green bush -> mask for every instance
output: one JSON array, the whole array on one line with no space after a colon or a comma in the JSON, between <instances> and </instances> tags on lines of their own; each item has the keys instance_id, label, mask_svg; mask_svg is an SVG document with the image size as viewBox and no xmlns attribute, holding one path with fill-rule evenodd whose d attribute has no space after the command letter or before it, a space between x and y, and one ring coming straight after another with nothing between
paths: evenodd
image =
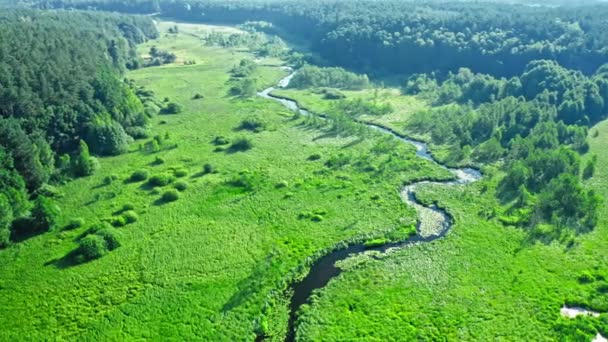
<instances>
[{"instance_id":1,"label":"green bush","mask_svg":"<svg viewBox=\"0 0 608 342\"><path fill-rule=\"evenodd\" d=\"M174 189L170 189L170 190L165 191L162 196L162 200L165 202L170 202L177 201L179 198L179 193L178 191Z\"/></svg>"},{"instance_id":2,"label":"green bush","mask_svg":"<svg viewBox=\"0 0 608 342\"><path fill-rule=\"evenodd\" d=\"M217 146L226 145L230 143L229 139L226 138L222 136L217 136L212 140L213 144Z\"/></svg>"},{"instance_id":3,"label":"green bush","mask_svg":"<svg viewBox=\"0 0 608 342\"><path fill-rule=\"evenodd\" d=\"M107 250L111 251L119 247L120 247L120 243L117 237L119 234L115 229L111 228L107 228L97 232L95 235L101 237L104 241L106 245Z\"/></svg>"},{"instance_id":4,"label":"green bush","mask_svg":"<svg viewBox=\"0 0 608 342\"><path fill-rule=\"evenodd\" d=\"M132 210L127 210L129 211L125 211L122 215L122 219L123 218L126 224L131 224L136 222L139 218L136 212Z\"/></svg>"},{"instance_id":5,"label":"green bush","mask_svg":"<svg viewBox=\"0 0 608 342\"><path fill-rule=\"evenodd\" d=\"M157 186L165 186L172 182L173 180L172 176L171 176L167 174L161 174L151 177L148 181L148 183L152 186L156 187Z\"/></svg>"},{"instance_id":6,"label":"green bush","mask_svg":"<svg viewBox=\"0 0 608 342\"><path fill-rule=\"evenodd\" d=\"M182 112L183 111L183 107L177 103L171 102L166 105L166 107L160 112L163 114L178 114Z\"/></svg>"},{"instance_id":7,"label":"green bush","mask_svg":"<svg viewBox=\"0 0 608 342\"><path fill-rule=\"evenodd\" d=\"M161 165L165 163L165 159L159 156L156 156L154 161L151 163L154 165Z\"/></svg>"},{"instance_id":8,"label":"green bush","mask_svg":"<svg viewBox=\"0 0 608 342\"><path fill-rule=\"evenodd\" d=\"M105 229L112 228L112 226L110 223L103 221L92 225L87 231L88 234L93 234L97 233L97 232Z\"/></svg>"},{"instance_id":9,"label":"green bush","mask_svg":"<svg viewBox=\"0 0 608 342\"><path fill-rule=\"evenodd\" d=\"M243 130L247 130L258 133L259 132L263 131L266 129L266 125L259 117L253 116L248 118L247 118L241 122L239 128Z\"/></svg>"},{"instance_id":10,"label":"green bush","mask_svg":"<svg viewBox=\"0 0 608 342\"><path fill-rule=\"evenodd\" d=\"M238 138L238 139L234 141L231 145L230 150L235 151L245 151L250 150L253 146L253 144L250 139L246 138Z\"/></svg>"},{"instance_id":11,"label":"green bush","mask_svg":"<svg viewBox=\"0 0 608 342\"><path fill-rule=\"evenodd\" d=\"M135 208L135 206L134 205L130 203L127 203L123 205L121 210L124 212L127 211L134 210Z\"/></svg>"},{"instance_id":12,"label":"green bush","mask_svg":"<svg viewBox=\"0 0 608 342\"><path fill-rule=\"evenodd\" d=\"M203 173L206 174L210 174L215 172L215 169L211 164L207 163L203 166Z\"/></svg>"},{"instance_id":13,"label":"green bush","mask_svg":"<svg viewBox=\"0 0 608 342\"><path fill-rule=\"evenodd\" d=\"M180 178L184 177L188 175L188 172L186 170L182 169L178 169L174 171L174 176L178 178Z\"/></svg>"},{"instance_id":14,"label":"green bush","mask_svg":"<svg viewBox=\"0 0 608 342\"><path fill-rule=\"evenodd\" d=\"M188 183L184 181L179 181L174 184L174 188L181 192L181 191L185 191L188 187Z\"/></svg>"},{"instance_id":15,"label":"green bush","mask_svg":"<svg viewBox=\"0 0 608 342\"><path fill-rule=\"evenodd\" d=\"M81 256L86 260L91 260L99 258L106 254L108 250L107 244L104 238L98 235L88 235L80 240L78 251Z\"/></svg>"},{"instance_id":16,"label":"green bush","mask_svg":"<svg viewBox=\"0 0 608 342\"><path fill-rule=\"evenodd\" d=\"M53 200L44 196L39 196L34 202L34 206L31 211L31 221L34 226L35 231L41 232L42 231L47 231L53 228L57 222L57 220L60 211L53 201Z\"/></svg>"},{"instance_id":17,"label":"green bush","mask_svg":"<svg viewBox=\"0 0 608 342\"><path fill-rule=\"evenodd\" d=\"M114 217L111 222L112 226L117 227L122 227L126 225L127 223L126 218L122 216L117 216L119 217Z\"/></svg>"},{"instance_id":18,"label":"green bush","mask_svg":"<svg viewBox=\"0 0 608 342\"><path fill-rule=\"evenodd\" d=\"M316 161L321 159L322 157L323 156L319 153L315 153L311 155L307 158L310 161Z\"/></svg>"},{"instance_id":19,"label":"green bush","mask_svg":"<svg viewBox=\"0 0 608 342\"><path fill-rule=\"evenodd\" d=\"M66 228L69 229L75 229L84 226L85 222L86 221L82 218L72 218Z\"/></svg>"},{"instance_id":20,"label":"green bush","mask_svg":"<svg viewBox=\"0 0 608 342\"><path fill-rule=\"evenodd\" d=\"M133 172L129 179L132 182L138 182L146 180L149 176L149 172L146 170L138 170L134 172Z\"/></svg>"},{"instance_id":21,"label":"green bush","mask_svg":"<svg viewBox=\"0 0 608 342\"><path fill-rule=\"evenodd\" d=\"M286 180L283 180L279 182L275 185L275 188L286 188L290 185L289 184Z\"/></svg>"},{"instance_id":22,"label":"green bush","mask_svg":"<svg viewBox=\"0 0 608 342\"><path fill-rule=\"evenodd\" d=\"M103 182L104 185L111 185L114 181L118 179L118 176L113 174L114 175L111 175L104 177Z\"/></svg>"},{"instance_id":23,"label":"green bush","mask_svg":"<svg viewBox=\"0 0 608 342\"><path fill-rule=\"evenodd\" d=\"M311 218L311 221L316 222L321 222L323 220L323 216L318 214L314 214Z\"/></svg>"}]
</instances>

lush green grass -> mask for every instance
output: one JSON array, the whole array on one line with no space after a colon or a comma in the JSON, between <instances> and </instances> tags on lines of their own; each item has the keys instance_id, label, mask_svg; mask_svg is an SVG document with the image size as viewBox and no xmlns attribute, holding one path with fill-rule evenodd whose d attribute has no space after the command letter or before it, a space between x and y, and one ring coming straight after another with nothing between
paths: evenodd
<instances>
[{"instance_id":1,"label":"lush green grass","mask_svg":"<svg viewBox=\"0 0 608 342\"><path fill-rule=\"evenodd\" d=\"M279 284L310 256L345 240L360 237L378 237L414 218L414 211L403 204L397 193L402 183L428 176L446 176L445 172L414 156L413 148L401 144L383 155L370 152L382 139L373 137L363 141L328 136L324 130L309 126L275 102L258 98L243 100L228 96L229 70L243 58L251 56L245 51L205 47L198 38L188 33L200 33L210 28L180 24L180 35L164 34L171 23L161 23L161 38L139 48L143 54L153 45L178 54L176 64L133 71L128 76L155 92L160 99L166 98L185 107L181 114L157 116L153 121L152 132L168 138L157 154L138 149L148 140L134 142L126 155L100 159L101 169L93 176L76 180L60 188L61 226L67 226L75 217L84 220L85 225L68 230L59 229L27 240L0 252L0 307L1 340L138 340L252 340L256 320L271 290L281 290ZM136 220L117 229L121 246L96 260L76 265L71 254L88 228L103 219L117 223L126 208ZM171 182L188 182L176 201L163 200L163 193L175 188L175 183L153 187L147 180L131 181L130 177L136 170L149 170L149 178L165 174ZM261 60L257 77L260 88L274 83L285 73L276 67L278 60ZM218 151L212 140L221 135L232 141L244 136L252 141L253 148L245 152ZM258 133L237 130L242 121L253 115L264 120L267 129ZM266 315L277 318L271 322L271 330L279 333L286 327L285 302ZM349 162L345 166L330 168L323 163L340 155ZM204 172L204 164L210 164L216 172ZM306 214L312 212L323 219L307 219ZM182 65L187 60L196 60L196 65ZM196 93L204 94L204 99L192 99ZM118 179L104 183L104 179L113 175ZM307 160L314 154L321 155L319 160Z\"/></svg>"},{"instance_id":2,"label":"lush green grass","mask_svg":"<svg viewBox=\"0 0 608 342\"><path fill-rule=\"evenodd\" d=\"M608 300L603 279L608 278L608 256L605 249L608 236L608 207L604 206L599 223L593 232L579 237L575 246L569 249L559 244L530 243L524 230L502 226L491 214L498 208L493 191L496 180L489 178L479 183L450 190L440 187L426 187L418 195L424 200L436 199L454 215L457 224L446 239L431 244L412 247L377 260L362 257L344 264L349 270L333 281L303 312L298 336L299 340L349 341L354 340L498 340L537 341L544 340L589 341L595 336L597 327L605 337L608 329L605 322L608 317L567 319L560 316L560 308L564 303L584 305L606 313ZM587 156L598 154L598 171L586 184L608 198L608 156L604 152L608 142L608 120L592 130L589 137L591 151ZM596 280L587 284L587 273ZM598 137L593 137L596 129L600 132Z\"/></svg>"}]
</instances>

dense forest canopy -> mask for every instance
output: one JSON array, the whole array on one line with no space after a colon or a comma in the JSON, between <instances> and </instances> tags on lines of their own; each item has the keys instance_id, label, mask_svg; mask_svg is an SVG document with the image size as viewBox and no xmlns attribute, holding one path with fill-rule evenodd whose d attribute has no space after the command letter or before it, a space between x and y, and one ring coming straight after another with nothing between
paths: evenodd
<instances>
[{"instance_id":1,"label":"dense forest canopy","mask_svg":"<svg viewBox=\"0 0 608 342\"><path fill-rule=\"evenodd\" d=\"M89 175L96 166L95 160L88 155L88 150L101 155L109 155L124 152L131 133L145 128L148 119L145 107L133 88L121 79L125 68L137 68L140 62L135 50L136 45L158 35L150 18L109 14L77 12L45 12L26 10L4 10L0 15L0 121L0 207L4 218L0 226L0 245L7 244L7 230L13 221L7 217L16 219L30 214L28 200L41 194L41 188L48 183L59 182L67 177Z\"/></svg>"},{"instance_id":2,"label":"dense forest canopy","mask_svg":"<svg viewBox=\"0 0 608 342\"><path fill-rule=\"evenodd\" d=\"M103 1L59 0L37 2L36 5L45 8L91 8L132 13L159 13L174 18L212 22L241 23L250 20L264 20L280 27L295 36L309 40L315 50L331 63L370 73L415 73L436 71L445 72L468 66L474 71L500 76L518 75L530 60L551 59L566 67L582 71L587 74L594 72L608 57L607 22L603 19L608 16L608 5L571 6L567 7L479 2L447 2L371 1L367 0L353 1L216 1L212 0L170 1Z\"/></svg>"}]
</instances>

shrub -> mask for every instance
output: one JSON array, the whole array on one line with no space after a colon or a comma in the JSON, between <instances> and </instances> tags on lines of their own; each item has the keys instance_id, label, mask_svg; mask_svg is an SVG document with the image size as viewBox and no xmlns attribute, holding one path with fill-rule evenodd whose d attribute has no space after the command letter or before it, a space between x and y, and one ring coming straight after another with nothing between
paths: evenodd
<instances>
[{"instance_id":1,"label":"shrub","mask_svg":"<svg viewBox=\"0 0 608 342\"><path fill-rule=\"evenodd\" d=\"M162 199L165 202L170 202L177 201L179 198L179 193L177 190L173 189L163 192Z\"/></svg>"},{"instance_id":2,"label":"shrub","mask_svg":"<svg viewBox=\"0 0 608 342\"><path fill-rule=\"evenodd\" d=\"M165 159L159 156L156 156L154 161L151 163L154 165L161 165L165 163Z\"/></svg>"},{"instance_id":3,"label":"shrub","mask_svg":"<svg viewBox=\"0 0 608 342\"><path fill-rule=\"evenodd\" d=\"M126 211L134 210L135 208L135 206L134 205L130 203L127 203L122 206L122 210L123 212Z\"/></svg>"},{"instance_id":4,"label":"shrub","mask_svg":"<svg viewBox=\"0 0 608 342\"><path fill-rule=\"evenodd\" d=\"M183 111L183 107L177 103L171 102L166 105L166 106L161 112L164 114L178 114L182 112Z\"/></svg>"},{"instance_id":5,"label":"shrub","mask_svg":"<svg viewBox=\"0 0 608 342\"><path fill-rule=\"evenodd\" d=\"M67 229L75 229L84 226L85 222L86 221L82 218L72 218L66 228Z\"/></svg>"},{"instance_id":6,"label":"shrub","mask_svg":"<svg viewBox=\"0 0 608 342\"><path fill-rule=\"evenodd\" d=\"M307 158L310 161L316 161L321 159L322 157L323 156L319 153L315 153L311 155Z\"/></svg>"},{"instance_id":7,"label":"shrub","mask_svg":"<svg viewBox=\"0 0 608 342\"><path fill-rule=\"evenodd\" d=\"M53 201L53 200L44 196L38 196L34 203L34 206L31 211L31 221L36 231L47 231L53 228L57 222L57 220L60 211Z\"/></svg>"},{"instance_id":8,"label":"shrub","mask_svg":"<svg viewBox=\"0 0 608 342\"><path fill-rule=\"evenodd\" d=\"M112 226L117 227L122 227L126 225L127 223L125 217L121 216L116 217L112 218L112 223L111 221Z\"/></svg>"},{"instance_id":9,"label":"shrub","mask_svg":"<svg viewBox=\"0 0 608 342\"><path fill-rule=\"evenodd\" d=\"M103 221L101 222L99 222L91 226L87 231L88 234L93 234L97 233L97 232L105 229L112 228L112 225L107 222Z\"/></svg>"},{"instance_id":10,"label":"shrub","mask_svg":"<svg viewBox=\"0 0 608 342\"><path fill-rule=\"evenodd\" d=\"M226 138L222 136L216 136L213 140L213 144L217 146L226 145L230 143L230 141Z\"/></svg>"},{"instance_id":11,"label":"shrub","mask_svg":"<svg viewBox=\"0 0 608 342\"><path fill-rule=\"evenodd\" d=\"M199 99L203 99L205 97L202 94L198 93L194 95L193 98L195 100Z\"/></svg>"},{"instance_id":12,"label":"shrub","mask_svg":"<svg viewBox=\"0 0 608 342\"><path fill-rule=\"evenodd\" d=\"M78 251L81 256L86 260L91 260L99 258L106 254L108 250L107 244L104 238L98 235L88 235L80 240Z\"/></svg>"},{"instance_id":13,"label":"shrub","mask_svg":"<svg viewBox=\"0 0 608 342\"><path fill-rule=\"evenodd\" d=\"M206 174L210 174L215 172L215 169L211 164L207 163L203 166L203 173Z\"/></svg>"},{"instance_id":14,"label":"shrub","mask_svg":"<svg viewBox=\"0 0 608 342\"><path fill-rule=\"evenodd\" d=\"M146 180L149 176L149 172L146 170L138 170L134 172L133 172L129 179L132 182L138 182Z\"/></svg>"},{"instance_id":15,"label":"shrub","mask_svg":"<svg viewBox=\"0 0 608 342\"><path fill-rule=\"evenodd\" d=\"M254 116L252 117L246 118L246 119L242 121L239 127L239 128L243 130L247 130L258 133L266 129L266 124L259 118Z\"/></svg>"},{"instance_id":16,"label":"shrub","mask_svg":"<svg viewBox=\"0 0 608 342\"><path fill-rule=\"evenodd\" d=\"M98 169L98 165L95 161L94 158L90 156L89 148L86 142L81 140L79 144L79 150L77 156L71 160L72 166L71 166L73 174L77 177L82 177L91 175Z\"/></svg>"},{"instance_id":17,"label":"shrub","mask_svg":"<svg viewBox=\"0 0 608 342\"><path fill-rule=\"evenodd\" d=\"M250 139L244 138L238 138L238 139L234 141L231 145L230 149L233 151L245 151L250 150L253 146L253 145Z\"/></svg>"},{"instance_id":18,"label":"shrub","mask_svg":"<svg viewBox=\"0 0 608 342\"><path fill-rule=\"evenodd\" d=\"M188 183L184 181L179 181L174 184L174 188L181 192L186 190L188 186Z\"/></svg>"},{"instance_id":19,"label":"shrub","mask_svg":"<svg viewBox=\"0 0 608 342\"><path fill-rule=\"evenodd\" d=\"M134 139L144 139L149 138L150 134L149 130L147 128L143 127L130 127L126 129L126 133Z\"/></svg>"},{"instance_id":20,"label":"shrub","mask_svg":"<svg viewBox=\"0 0 608 342\"><path fill-rule=\"evenodd\" d=\"M347 97L342 93L336 89L330 89L325 89L323 90L324 98L330 100L332 100L343 99Z\"/></svg>"},{"instance_id":21,"label":"shrub","mask_svg":"<svg viewBox=\"0 0 608 342\"><path fill-rule=\"evenodd\" d=\"M106 185L111 185L114 181L118 179L118 176L114 174L104 177L103 184Z\"/></svg>"},{"instance_id":22,"label":"shrub","mask_svg":"<svg viewBox=\"0 0 608 342\"><path fill-rule=\"evenodd\" d=\"M86 136L86 140L92 152L102 155L117 155L127 151L128 145L132 138L127 134L122 126L117 122L113 120L106 120L106 121L99 119L89 125Z\"/></svg>"},{"instance_id":23,"label":"shrub","mask_svg":"<svg viewBox=\"0 0 608 342\"><path fill-rule=\"evenodd\" d=\"M316 222L321 222L323 220L323 216L318 214L316 214L311 217L311 221Z\"/></svg>"},{"instance_id":24,"label":"shrub","mask_svg":"<svg viewBox=\"0 0 608 342\"><path fill-rule=\"evenodd\" d=\"M287 188L289 184L286 180L283 180L279 182L275 185L275 188Z\"/></svg>"},{"instance_id":25,"label":"shrub","mask_svg":"<svg viewBox=\"0 0 608 342\"><path fill-rule=\"evenodd\" d=\"M115 229L111 228L107 228L99 231L95 234L103 239L106 245L107 250L111 251L119 247L120 247L120 243L117 237L119 234Z\"/></svg>"},{"instance_id":26,"label":"shrub","mask_svg":"<svg viewBox=\"0 0 608 342\"><path fill-rule=\"evenodd\" d=\"M173 180L171 176L167 174L161 174L151 177L148 181L148 183L152 186L165 186L172 182L172 180Z\"/></svg>"},{"instance_id":27,"label":"shrub","mask_svg":"<svg viewBox=\"0 0 608 342\"><path fill-rule=\"evenodd\" d=\"M181 178L187 176L188 172L186 170L182 169L178 169L174 171L174 176L178 178Z\"/></svg>"},{"instance_id":28,"label":"shrub","mask_svg":"<svg viewBox=\"0 0 608 342\"><path fill-rule=\"evenodd\" d=\"M122 215L122 216L124 219L126 224L129 224L137 222L138 219L139 221L139 216L137 216L137 213L132 210L126 210Z\"/></svg>"}]
</instances>

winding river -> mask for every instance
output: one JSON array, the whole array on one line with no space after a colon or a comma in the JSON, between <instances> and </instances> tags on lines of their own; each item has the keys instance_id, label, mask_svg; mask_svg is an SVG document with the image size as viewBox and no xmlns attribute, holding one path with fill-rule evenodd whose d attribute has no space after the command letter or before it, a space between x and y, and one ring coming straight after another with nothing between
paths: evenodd
<instances>
[{"instance_id":1,"label":"winding river","mask_svg":"<svg viewBox=\"0 0 608 342\"><path fill-rule=\"evenodd\" d=\"M452 218L446 211L433 205L427 206L418 201L416 197L416 190L419 186L427 184L440 184L444 186L453 186L471 183L480 179L482 175L479 171L471 168L449 168L441 164L434 159L425 143L411 139L397 132L375 124L364 122L360 122L371 128L393 136L404 143L412 145L416 148L416 156L431 161L454 174L454 180L441 182L423 181L410 184L403 187L400 194L404 202L416 209L419 218L417 228L417 235L405 241L385 244L380 246L367 247L363 244L355 244L343 249L336 250L320 258L311 266L310 271L304 279L291 285L293 292L290 304L290 313L286 341L290 342L295 340L295 325L298 309L304 304L308 302L313 291L324 287L333 278L339 275L343 271L335 265L337 262L356 255L371 251L386 253L399 248L403 248L414 244L431 242L445 236L452 226ZM257 94L259 96L279 102L289 109L304 115L315 115L325 117L321 114L314 114L302 108L295 101L271 95L276 88L270 87ZM296 72L292 73L279 81L277 87L286 88Z\"/></svg>"}]
</instances>

